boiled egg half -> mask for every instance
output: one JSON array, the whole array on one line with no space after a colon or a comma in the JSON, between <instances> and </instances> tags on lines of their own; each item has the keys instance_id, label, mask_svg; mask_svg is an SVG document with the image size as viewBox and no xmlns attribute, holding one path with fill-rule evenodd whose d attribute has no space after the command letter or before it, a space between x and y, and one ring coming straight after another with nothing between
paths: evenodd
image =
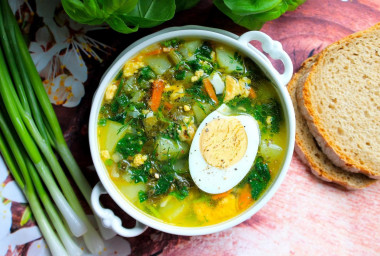
<instances>
[{"instance_id":1,"label":"boiled egg half","mask_svg":"<svg viewBox=\"0 0 380 256\"><path fill-rule=\"evenodd\" d=\"M217 194L225 192L237 185L247 174L251 168L255 159L258 149L260 141L260 130L257 122L252 116L243 114L237 115L231 115L231 110L224 104L206 117L202 122L198 128L192 142L189 155L189 167L191 176L196 185L205 192L212 194Z\"/></svg>"}]
</instances>

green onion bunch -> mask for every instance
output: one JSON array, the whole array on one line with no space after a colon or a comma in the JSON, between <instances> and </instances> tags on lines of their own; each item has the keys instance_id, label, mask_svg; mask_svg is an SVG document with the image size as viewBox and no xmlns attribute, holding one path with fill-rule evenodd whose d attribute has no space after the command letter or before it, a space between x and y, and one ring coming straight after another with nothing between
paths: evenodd
<instances>
[{"instance_id":1,"label":"green onion bunch","mask_svg":"<svg viewBox=\"0 0 380 256\"><path fill-rule=\"evenodd\" d=\"M88 249L91 253L96 254L104 248L103 240L87 217L72 186L69 181L57 157L59 155L88 204L90 205L91 188L71 153L65 141L55 113L29 52L21 32L9 6L7 0L0 0L0 147L0 151L13 177L26 196L35 219L53 255L81 255L84 251L79 247L77 238L82 236Z\"/></svg>"}]
</instances>

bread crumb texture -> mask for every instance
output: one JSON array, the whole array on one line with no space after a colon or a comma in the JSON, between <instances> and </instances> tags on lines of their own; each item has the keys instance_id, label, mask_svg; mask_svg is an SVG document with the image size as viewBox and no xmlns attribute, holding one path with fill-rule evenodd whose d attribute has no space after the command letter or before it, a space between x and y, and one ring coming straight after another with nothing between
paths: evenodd
<instances>
[{"instance_id":1,"label":"bread crumb texture","mask_svg":"<svg viewBox=\"0 0 380 256\"><path fill-rule=\"evenodd\" d=\"M296 89L305 82L311 67L315 62L318 56L313 56L304 62L301 68L293 77L288 86L288 90L292 100L296 118L296 145L295 149L302 162L309 166L313 174L324 181L336 183L348 189L360 189L368 186L374 183L375 180L369 178L363 174L348 172L334 165L319 148L313 136L310 132L306 121L303 117L298 108L296 94Z\"/></svg>"},{"instance_id":2,"label":"bread crumb texture","mask_svg":"<svg viewBox=\"0 0 380 256\"><path fill-rule=\"evenodd\" d=\"M312 68L302 90L298 95L301 99L301 110L308 122L310 129L323 151L331 160L335 164L346 170L354 172L360 172L374 178L380 178L380 23L364 31L354 34L331 45L321 52L320 56Z\"/></svg>"}]
</instances>

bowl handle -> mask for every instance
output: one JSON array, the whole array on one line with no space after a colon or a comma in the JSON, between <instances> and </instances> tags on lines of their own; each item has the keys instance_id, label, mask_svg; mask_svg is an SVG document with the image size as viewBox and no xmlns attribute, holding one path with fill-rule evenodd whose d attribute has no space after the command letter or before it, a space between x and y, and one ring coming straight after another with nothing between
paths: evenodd
<instances>
[{"instance_id":1,"label":"bowl handle","mask_svg":"<svg viewBox=\"0 0 380 256\"><path fill-rule=\"evenodd\" d=\"M114 214L112 210L103 208L100 203L99 199L102 194L107 194L106 190L99 181L96 186L92 189L91 200L94 211L100 218L104 227L109 228L116 232L119 235L125 237L134 237L139 235L144 232L147 228L147 226L137 221L135 227L129 229L122 226L122 223L119 217Z\"/></svg>"},{"instance_id":2,"label":"bowl handle","mask_svg":"<svg viewBox=\"0 0 380 256\"><path fill-rule=\"evenodd\" d=\"M281 60L284 66L284 73L280 75L276 69L277 77L279 77L281 84L285 86L290 80L292 76L293 72L293 66L290 58L287 53L283 50L280 42L273 40L267 35L261 32L257 31L251 31L246 33L245 33L239 37L238 41L244 45L246 45L250 48L262 58L268 64L272 65L268 58L265 55L252 45L251 46L250 41L255 40L261 42L263 51L269 54L273 59L277 59Z\"/></svg>"}]
</instances>

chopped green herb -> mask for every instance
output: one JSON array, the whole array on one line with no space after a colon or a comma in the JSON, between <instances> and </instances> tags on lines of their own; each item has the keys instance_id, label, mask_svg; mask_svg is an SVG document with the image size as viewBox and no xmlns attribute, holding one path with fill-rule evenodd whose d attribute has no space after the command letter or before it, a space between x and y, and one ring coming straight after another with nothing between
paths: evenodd
<instances>
[{"instance_id":1,"label":"chopped green herb","mask_svg":"<svg viewBox=\"0 0 380 256\"><path fill-rule=\"evenodd\" d=\"M208 59L211 59L211 56L212 48L209 42L205 42L196 50L195 54L198 55L202 56Z\"/></svg>"},{"instance_id":2,"label":"chopped green herb","mask_svg":"<svg viewBox=\"0 0 380 256\"><path fill-rule=\"evenodd\" d=\"M113 116L109 118L109 120L121 123L122 124L124 124L125 120L127 116L127 112L126 111L121 113L116 114Z\"/></svg>"},{"instance_id":3,"label":"chopped green herb","mask_svg":"<svg viewBox=\"0 0 380 256\"><path fill-rule=\"evenodd\" d=\"M133 134L127 134L120 140L118 142L116 146L116 152L122 153L123 157L125 157L132 156L140 152L146 140L146 136L140 131Z\"/></svg>"},{"instance_id":4,"label":"chopped green herb","mask_svg":"<svg viewBox=\"0 0 380 256\"><path fill-rule=\"evenodd\" d=\"M153 191L154 196L162 195L167 193L171 185L174 181L174 176L171 174L161 174L156 184L153 189L154 193Z\"/></svg>"},{"instance_id":5,"label":"chopped green herb","mask_svg":"<svg viewBox=\"0 0 380 256\"><path fill-rule=\"evenodd\" d=\"M148 195L145 191L141 190L138 192L138 195L140 203L141 203L147 200L148 199Z\"/></svg>"},{"instance_id":6,"label":"chopped green herb","mask_svg":"<svg viewBox=\"0 0 380 256\"><path fill-rule=\"evenodd\" d=\"M274 133L278 133L280 128L280 124L282 120L281 108L279 103L273 98L264 103L258 104L254 104L254 101L248 98L236 98L226 103L229 107L238 111L242 108L250 114L263 125L262 132L266 132L268 130Z\"/></svg>"},{"instance_id":7,"label":"chopped green herb","mask_svg":"<svg viewBox=\"0 0 380 256\"><path fill-rule=\"evenodd\" d=\"M146 80L152 79L156 78L156 74L154 72L150 67L151 66L147 66L140 69L140 77L141 77Z\"/></svg>"},{"instance_id":8,"label":"chopped green herb","mask_svg":"<svg viewBox=\"0 0 380 256\"><path fill-rule=\"evenodd\" d=\"M148 159L145 163L137 168L132 168L130 169L131 173L131 179L136 183L142 182L145 183L148 181L149 174L150 174L149 172L151 168L151 163Z\"/></svg>"},{"instance_id":9,"label":"chopped green herb","mask_svg":"<svg viewBox=\"0 0 380 256\"><path fill-rule=\"evenodd\" d=\"M106 159L108 160L104 160L106 161L104 162L106 166L110 166L115 162L111 159Z\"/></svg>"},{"instance_id":10,"label":"chopped green herb","mask_svg":"<svg viewBox=\"0 0 380 256\"><path fill-rule=\"evenodd\" d=\"M98 120L98 125L101 126L105 126L107 122L107 119L106 118L102 118Z\"/></svg>"},{"instance_id":11,"label":"chopped green herb","mask_svg":"<svg viewBox=\"0 0 380 256\"><path fill-rule=\"evenodd\" d=\"M173 39L169 40L166 41L162 42L161 41L161 45L165 47L171 47L175 48L179 46L178 45L182 42L178 39Z\"/></svg>"},{"instance_id":12,"label":"chopped green herb","mask_svg":"<svg viewBox=\"0 0 380 256\"><path fill-rule=\"evenodd\" d=\"M208 95L206 93L203 88L202 79L199 79L198 81L193 84L193 86L185 90L185 92L191 96L196 99L200 99L203 102L208 102L212 103L212 101Z\"/></svg>"},{"instance_id":13,"label":"chopped green herb","mask_svg":"<svg viewBox=\"0 0 380 256\"><path fill-rule=\"evenodd\" d=\"M178 130L181 130L181 126L178 124L174 122L169 122L168 128L163 132L163 137L168 137L166 138L172 139L179 140L179 135Z\"/></svg>"},{"instance_id":14,"label":"chopped green herb","mask_svg":"<svg viewBox=\"0 0 380 256\"><path fill-rule=\"evenodd\" d=\"M119 95L121 96L116 97L116 99L115 99L118 104L118 105L123 107L128 105L129 101L129 98L124 94Z\"/></svg>"},{"instance_id":15,"label":"chopped green herb","mask_svg":"<svg viewBox=\"0 0 380 256\"><path fill-rule=\"evenodd\" d=\"M265 103L260 105L256 105L253 113L256 120L260 121L266 128L267 129L274 133L279 133L280 123L282 120L281 109L280 105L275 99L271 99L268 103Z\"/></svg>"},{"instance_id":16,"label":"chopped green herb","mask_svg":"<svg viewBox=\"0 0 380 256\"><path fill-rule=\"evenodd\" d=\"M266 188L271 177L268 165L266 164L261 156L258 156L253 167L248 175L248 181L251 187L251 193L252 197L256 200L264 189Z\"/></svg>"},{"instance_id":17,"label":"chopped green herb","mask_svg":"<svg viewBox=\"0 0 380 256\"><path fill-rule=\"evenodd\" d=\"M120 79L121 78L123 74L123 70L120 70L116 77L115 78L116 81Z\"/></svg>"},{"instance_id":18,"label":"chopped green herb","mask_svg":"<svg viewBox=\"0 0 380 256\"><path fill-rule=\"evenodd\" d=\"M190 67L192 71L196 71L202 68L202 65L201 65L199 60L197 59L193 59L195 60L187 61L186 63L189 67L190 65Z\"/></svg>"},{"instance_id":19,"label":"chopped green herb","mask_svg":"<svg viewBox=\"0 0 380 256\"><path fill-rule=\"evenodd\" d=\"M178 80L184 80L184 79L186 75L186 71L184 70L182 70L175 73L175 79Z\"/></svg>"},{"instance_id":20,"label":"chopped green herb","mask_svg":"<svg viewBox=\"0 0 380 256\"><path fill-rule=\"evenodd\" d=\"M119 106L118 102L114 100L114 102L113 100L110 106L112 108L110 108L113 113L117 113L119 108Z\"/></svg>"},{"instance_id":21,"label":"chopped green herb","mask_svg":"<svg viewBox=\"0 0 380 256\"><path fill-rule=\"evenodd\" d=\"M115 96L118 96L120 93L124 85L125 81L125 80L126 79L122 78L119 83L118 88L115 94Z\"/></svg>"},{"instance_id":22,"label":"chopped green herb","mask_svg":"<svg viewBox=\"0 0 380 256\"><path fill-rule=\"evenodd\" d=\"M243 60L241 56L238 52L235 52L234 55L234 59L233 60L242 65L243 65Z\"/></svg>"},{"instance_id":23,"label":"chopped green herb","mask_svg":"<svg viewBox=\"0 0 380 256\"><path fill-rule=\"evenodd\" d=\"M182 186L184 187L179 188L175 191L174 191L169 194L175 197L179 200L182 200L188 196L189 194L188 188L186 186Z\"/></svg>"},{"instance_id":24,"label":"chopped green herb","mask_svg":"<svg viewBox=\"0 0 380 256\"><path fill-rule=\"evenodd\" d=\"M185 62L187 61L183 61L183 60L181 61L176 65L175 70L186 70L191 71L191 67Z\"/></svg>"},{"instance_id":25,"label":"chopped green herb","mask_svg":"<svg viewBox=\"0 0 380 256\"><path fill-rule=\"evenodd\" d=\"M213 67L209 62L205 62L202 66L202 71L203 69L205 73L209 75L213 72L214 68Z\"/></svg>"}]
</instances>

